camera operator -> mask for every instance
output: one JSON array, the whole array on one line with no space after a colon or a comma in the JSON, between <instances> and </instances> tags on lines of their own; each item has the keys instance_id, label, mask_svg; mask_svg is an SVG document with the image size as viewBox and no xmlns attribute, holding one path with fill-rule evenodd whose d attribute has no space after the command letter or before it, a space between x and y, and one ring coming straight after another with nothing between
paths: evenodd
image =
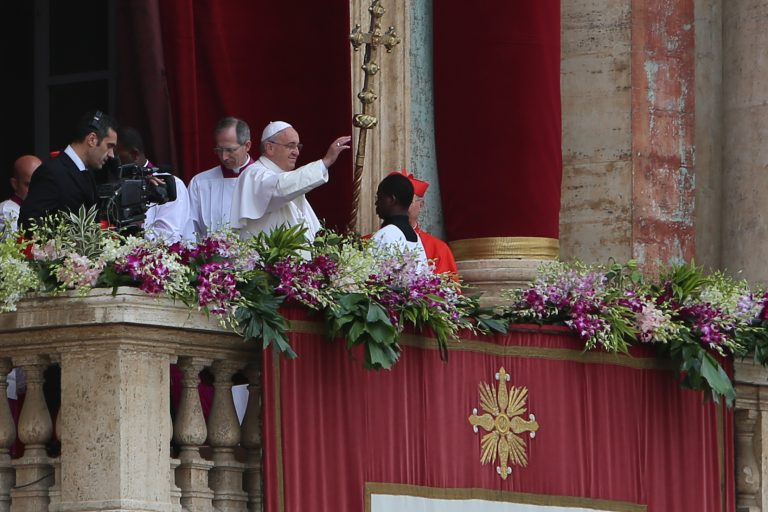
<instances>
[{"instance_id":1,"label":"camera operator","mask_svg":"<svg viewBox=\"0 0 768 512\"><path fill-rule=\"evenodd\" d=\"M147 209L143 226L146 237L151 239L158 237L170 242L182 240L194 240L190 210L188 191L182 180L174 176L176 188L176 199L163 204L153 204ZM136 129L129 127L123 127L119 132L117 151L118 156L122 164L135 164L146 169L155 168L145 155L145 148L142 137ZM153 185L162 185L163 182L155 178L151 178Z\"/></svg>"},{"instance_id":2,"label":"camera operator","mask_svg":"<svg viewBox=\"0 0 768 512\"><path fill-rule=\"evenodd\" d=\"M63 211L76 212L83 204L87 209L96 204L97 196L96 183L92 172L102 169L109 158L114 158L114 152L117 142L117 125L114 119L100 111L92 111L82 116L75 128L70 144L56 157L46 161L37 168L31 179L28 194L20 208L19 223L21 227L30 228L30 222Z\"/></svg>"}]
</instances>

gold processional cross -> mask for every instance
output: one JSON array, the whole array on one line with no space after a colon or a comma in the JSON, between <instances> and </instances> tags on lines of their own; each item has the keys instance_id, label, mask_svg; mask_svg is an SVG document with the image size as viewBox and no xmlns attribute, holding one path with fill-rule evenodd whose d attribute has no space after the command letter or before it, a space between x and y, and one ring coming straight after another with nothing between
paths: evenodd
<instances>
[{"instance_id":1,"label":"gold processional cross","mask_svg":"<svg viewBox=\"0 0 768 512\"><path fill-rule=\"evenodd\" d=\"M379 0L374 0L368 10L371 16L369 33L363 33L359 24L355 25L350 35L350 41L354 50L358 51L361 46L365 44L364 62L361 67L364 72L364 82L362 91L356 95L363 105L362 112L353 116L353 125L359 129L353 179L353 191L351 217L348 226L350 233L355 230L358 213L367 136L367 130L374 128L378 122L377 118L372 115L372 104L378 98L372 88L373 77L380 69L375 61L377 54L378 46L383 45L389 54L400 41L395 30L391 25L382 36L380 22L385 10L381 5Z\"/></svg>"},{"instance_id":2,"label":"gold processional cross","mask_svg":"<svg viewBox=\"0 0 768 512\"><path fill-rule=\"evenodd\" d=\"M504 481L512 471L510 464L526 467L528 462L525 439L520 435L527 432L532 439L539 427L533 414L529 414L529 419L525 420L522 416L527 410L527 387L517 388L513 386L508 391L506 383L511 379L502 366L495 377L499 382L497 391L486 382L479 384L480 404L486 414L478 415L477 409L473 409L473 413L468 419L475 433L479 433L478 427L482 427L488 433L483 436L481 442L481 464L487 464L498 460L497 472Z\"/></svg>"}]
</instances>

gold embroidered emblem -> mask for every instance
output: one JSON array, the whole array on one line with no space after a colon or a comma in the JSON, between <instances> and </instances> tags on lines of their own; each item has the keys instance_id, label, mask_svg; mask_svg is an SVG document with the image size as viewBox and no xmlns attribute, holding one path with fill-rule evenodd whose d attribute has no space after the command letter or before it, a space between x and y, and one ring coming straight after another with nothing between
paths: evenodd
<instances>
[{"instance_id":1,"label":"gold embroidered emblem","mask_svg":"<svg viewBox=\"0 0 768 512\"><path fill-rule=\"evenodd\" d=\"M499 382L497 391L487 383L482 382L479 386L480 404L485 414L479 415L475 407L468 419L475 433L479 431L478 426L489 432L483 436L481 442L481 464L499 461L496 471L504 481L512 471L510 464L525 467L528 462L525 440L520 434L528 433L532 439L539 427L533 414L528 414L528 421L522 417L527 412L527 397L528 391L526 387L517 388L513 385L508 392L506 383L510 381L510 377L502 366L495 377Z\"/></svg>"}]
</instances>

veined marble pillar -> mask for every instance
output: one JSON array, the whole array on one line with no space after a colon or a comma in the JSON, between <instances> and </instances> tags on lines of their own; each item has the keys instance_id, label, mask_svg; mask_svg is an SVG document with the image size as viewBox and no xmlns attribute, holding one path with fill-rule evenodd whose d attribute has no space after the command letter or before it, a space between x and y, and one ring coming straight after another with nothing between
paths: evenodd
<instances>
[{"instance_id":1,"label":"veined marble pillar","mask_svg":"<svg viewBox=\"0 0 768 512\"><path fill-rule=\"evenodd\" d=\"M707 40L707 30L718 26L718 0L688 0L672 2L657 0L621 0L606 2L582 0L562 3L562 87L563 109L563 196L561 214L561 253L564 259L578 258L588 262L626 261L635 258L649 274L668 261L691 261L697 248L697 263L716 264L719 239L719 222L712 222L719 213L719 106L718 40ZM694 238L694 223L699 228ZM706 172L699 175L700 164ZM694 147L697 151L694 170Z\"/></svg>"},{"instance_id":2,"label":"veined marble pillar","mask_svg":"<svg viewBox=\"0 0 768 512\"><path fill-rule=\"evenodd\" d=\"M694 174L694 88L695 64L694 1L631 0L632 137L632 255L646 272L653 274L656 269L670 262L692 261L695 249L694 226L695 183Z\"/></svg>"}]
</instances>

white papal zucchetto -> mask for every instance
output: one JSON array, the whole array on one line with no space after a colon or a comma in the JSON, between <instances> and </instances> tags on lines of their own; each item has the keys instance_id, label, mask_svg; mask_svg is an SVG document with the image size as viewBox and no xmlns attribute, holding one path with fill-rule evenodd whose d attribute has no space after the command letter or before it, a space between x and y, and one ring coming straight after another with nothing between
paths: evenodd
<instances>
[{"instance_id":1,"label":"white papal zucchetto","mask_svg":"<svg viewBox=\"0 0 768 512\"><path fill-rule=\"evenodd\" d=\"M265 127L262 133L261 140L262 142L270 138L279 132L287 128L292 128L292 125L286 122L282 121L272 121Z\"/></svg>"}]
</instances>

